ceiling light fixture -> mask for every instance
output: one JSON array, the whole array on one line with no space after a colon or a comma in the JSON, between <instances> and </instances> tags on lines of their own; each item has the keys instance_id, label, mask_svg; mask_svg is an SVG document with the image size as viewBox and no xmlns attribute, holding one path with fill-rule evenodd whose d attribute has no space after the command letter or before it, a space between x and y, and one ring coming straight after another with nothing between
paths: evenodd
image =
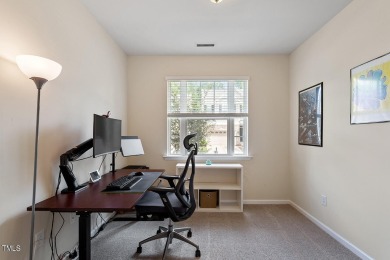
<instances>
[{"instance_id":1,"label":"ceiling light fixture","mask_svg":"<svg viewBox=\"0 0 390 260\"><path fill-rule=\"evenodd\" d=\"M197 47L213 47L216 45L209 43L207 44L197 44Z\"/></svg>"},{"instance_id":2,"label":"ceiling light fixture","mask_svg":"<svg viewBox=\"0 0 390 260\"><path fill-rule=\"evenodd\" d=\"M223 1L224 0L209 0L214 3L219 3Z\"/></svg>"}]
</instances>

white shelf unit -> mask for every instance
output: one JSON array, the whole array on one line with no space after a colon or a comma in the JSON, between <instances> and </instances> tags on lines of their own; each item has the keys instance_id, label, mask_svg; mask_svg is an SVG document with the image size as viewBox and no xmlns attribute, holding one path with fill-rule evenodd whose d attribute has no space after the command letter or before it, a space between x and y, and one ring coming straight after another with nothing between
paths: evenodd
<instances>
[{"instance_id":1,"label":"white shelf unit","mask_svg":"<svg viewBox=\"0 0 390 260\"><path fill-rule=\"evenodd\" d=\"M196 170L194 184L194 188L197 206L197 211L206 212L243 212L243 166L240 164L215 164L209 165L198 163L196 166ZM199 204L200 190L217 190L219 195L217 206L216 208L201 208ZM183 169L185 165L184 163L178 163L176 166L176 174L179 175Z\"/></svg>"}]
</instances>

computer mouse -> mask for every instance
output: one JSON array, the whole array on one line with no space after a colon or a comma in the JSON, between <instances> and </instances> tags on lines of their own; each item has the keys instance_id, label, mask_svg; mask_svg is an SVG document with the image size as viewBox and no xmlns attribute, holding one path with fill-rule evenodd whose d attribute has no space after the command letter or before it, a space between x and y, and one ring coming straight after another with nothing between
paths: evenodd
<instances>
[{"instance_id":1,"label":"computer mouse","mask_svg":"<svg viewBox=\"0 0 390 260\"><path fill-rule=\"evenodd\" d=\"M142 172L137 172L133 175L136 176L142 176L145 174Z\"/></svg>"}]
</instances>

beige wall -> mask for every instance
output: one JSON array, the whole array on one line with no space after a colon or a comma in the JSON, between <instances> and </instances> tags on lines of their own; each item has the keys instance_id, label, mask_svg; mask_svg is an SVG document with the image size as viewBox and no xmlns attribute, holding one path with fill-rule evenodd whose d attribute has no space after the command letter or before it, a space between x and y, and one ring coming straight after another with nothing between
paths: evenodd
<instances>
[{"instance_id":1,"label":"beige wall","mask_svg":"<svg viewBox=\"0 0 390 260\"><path fill-rule=\"evenodd\" d=\"M288 149L289 116L288 111L288 57L284 55L274 56L153 56L131 56L128 60L129 101L128 108L129 117L128 124L129 134L139 136L142 140L146 155L131 159L133 163L145 163L151 167L163 167L169 172L174 172L177 161L166 161L162 158L166 150L167 121L166 117L167 105L167 92L165 76L249 76L249 154L254 157L248 161L238 161L244 165L244 199L248 201L281 200L289 200Z\"/></svg>"},{"instance_id":2,"label":"beige wall","mask_svg":"<svg viewBox=\"0 0 390 260\"><path fill-rule=\"evenodd\" d=\"M363 0L355 0L345 9L311 38L292 53L290 61L290 110L291 131L290 138L292 193L292 200L309 213L366 253L376 259L390 259L390 223L390 205L387 200L390 196L389 145L390 124L350 125L350 69L358 65L389 52L390 33L388 33L390 1L386 0L367 1ZM297 121L298 105L297 101L298 91L320 82L324 82L324 130L323 134L324 148L297 145ZM321 194L328 195L328 207L321 207Z\"/></svg>"},{"instance_id":3,"label":"beige wall","mask_svg":"<svg viewBox=\"0 0 390 260\"><path fill-rule=\"evenodd\" d=\"M5 252L1 246L0 259L26 259L29 253L30 213L26 212L27 206L31 205L37 90L33 82L25 77L15 64L15 56L19 54L32 54L50 58L62 64L63 70L60 76L43 87L41 95L41 115L38 174L37 183L37 202L53 195L57 183L59 156L68 149L92 137L92 122L94 113L102 114L110 110L112 117L123 119L123 132L127 127L127 56L100 27L95 20L77 0L60 1L40 0L2 0L0 11L0 100L0 177L1 181L0 196L0 245L21 245L21 252ZM63 214L66 222L59 236L57 245L59 253L70 250L78 240L78 223L69 224L69 214ZM37 259L46 259L50 258L48 238L50 228L51 214L39 212L36 215L36 231L46 228L45 247L37 252ZM74 162L74 171L80 183L88 180L88 172L99 168L101 158ZM61 222L60 217L56 216L56 228ZM109 169L107 162L102 171ZM65 186L63 181L61 189Z\"/></svg>"}]
</instances>

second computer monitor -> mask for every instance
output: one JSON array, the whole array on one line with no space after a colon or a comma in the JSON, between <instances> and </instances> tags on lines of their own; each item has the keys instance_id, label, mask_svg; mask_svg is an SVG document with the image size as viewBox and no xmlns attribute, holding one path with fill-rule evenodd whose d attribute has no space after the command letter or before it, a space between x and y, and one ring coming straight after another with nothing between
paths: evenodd
<instances>
[{"instance_id":1,"label":"second computer monitor","mask_svg":"<svg viewBox=\"0 0 390 260\"><path fill-rule=\"evenodd\" d=\"M143 155L145 153L144 152L141 141L137 136L122 136L121 143L121 150L122 154L124 157L129 156Z\"/></svg>"}]
</instances>

